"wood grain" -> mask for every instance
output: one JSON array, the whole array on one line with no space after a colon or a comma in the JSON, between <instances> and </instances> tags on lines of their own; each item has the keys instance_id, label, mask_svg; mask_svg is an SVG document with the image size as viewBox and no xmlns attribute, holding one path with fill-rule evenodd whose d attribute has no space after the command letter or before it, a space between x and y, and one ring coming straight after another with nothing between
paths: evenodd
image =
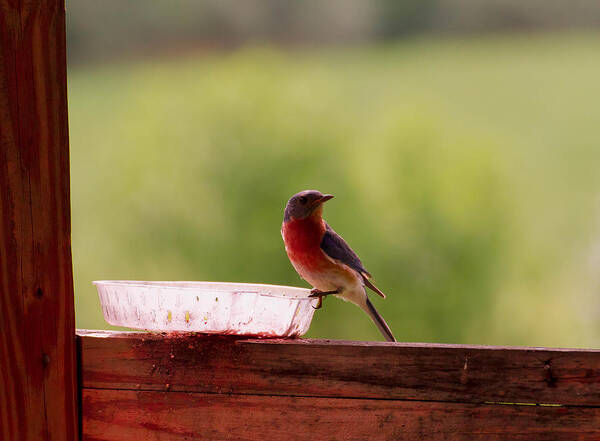
<instances>
[{"instance_id":1,"label":"wood grain","mask_svg":"<svg viewBox=\"0 0 600 441\"><path fill-rule=\"evenodd\" d=\"M486 347L478 346L327 341L323 340L253 340L188 334L162 335L143 333L92 332L78 331L81 356L81 380L84 388L92 388L247 394L411 400L424 400L478 403L490 402L535 403L600 406L600 351L559 349Z\"/></svg>"},{"instance_id":2,"label":"wood grain","mask_svg":"<svg viewBox=\"0 0 600 441\"><path fill-rule=\"evenodd\" d=\"M83 389L83 441L120 441L143 440L167 441L216 440L328 440L495 441L504 440L519 441L531 440L566 441L600 440L600 408L492 405L357 399L211 394L174 392L95 390Z\"/></svg>"},{"instance_id":3,"label":"wood grain","mask_svg":"<svg viewBox=\"0 0 600 441\"><path fill-rule=\"evenodd\" d=\"M64 0L32 1L0 0L0 334L0 440L75 440L77 436L77 402L73 291L70 240L69 165L67 110Z\"/></svg>"}]
</instances>

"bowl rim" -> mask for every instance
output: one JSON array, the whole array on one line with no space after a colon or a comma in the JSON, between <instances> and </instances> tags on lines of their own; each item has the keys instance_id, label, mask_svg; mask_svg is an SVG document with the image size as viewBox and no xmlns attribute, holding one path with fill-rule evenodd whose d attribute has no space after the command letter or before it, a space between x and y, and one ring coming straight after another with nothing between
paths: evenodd
<instances>
[{"instance_id":1,"label":"bowl rim","mask_svg":"<svg viewBox=\"0 0 600 441\"><path fill-rule=\"evenodd\" d=\"M229 282L201 281L152 281L130 280L96 280L91 283L97 287L112 286L122 286L152 289L169 289L181 291L205 291L229 293L254 293L262 296L284 298L298 300L315 300L315 297L307 297L310 293L310 289L306 288L282 285L251 283ZM273 289L285 292L264 292Z\"/></svg>"}]
</instances>

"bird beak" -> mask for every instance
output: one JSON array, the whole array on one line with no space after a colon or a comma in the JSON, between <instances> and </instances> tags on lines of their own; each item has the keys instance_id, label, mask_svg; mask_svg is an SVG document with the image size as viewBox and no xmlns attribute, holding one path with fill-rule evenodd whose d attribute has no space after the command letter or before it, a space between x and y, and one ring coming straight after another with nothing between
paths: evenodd
<instances>
[{"instance_id":1,"label":"bird beak","mask_svg":"<svg viewBox=\"0 0 600 441\"><path fill-rule=\"evenodd\" d=\"M320 198L316 200L315 200L314 204L316 205L321 204L333 198L334 198L334 196L330 194L325 194L327 195L324 195Z\"/></svg>"}]
</instances>

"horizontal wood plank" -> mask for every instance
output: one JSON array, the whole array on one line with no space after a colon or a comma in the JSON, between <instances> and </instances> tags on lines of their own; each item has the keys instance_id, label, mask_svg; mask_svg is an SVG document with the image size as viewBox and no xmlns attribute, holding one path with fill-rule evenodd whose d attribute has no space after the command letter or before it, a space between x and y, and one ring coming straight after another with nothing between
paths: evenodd
<instances>
[{"instance_id":1,"label":"horizontal wood plank","mask_svg":"<svg viewBox=\"0 0 600 441\"><path fill-rule=\"evenodd\" d=\"M81 362L81 379L83 388L298 396L441 401L468 403L501 402L600 406L600 351L534 348L518 348L400 343L349 342L320 340L252 340L228 337L187 334L166 335L141 333L91 332L79 331Z\"/></svg>"},{"instance_id":2,"label":"horizontal wood plank","mask_svg":"<svg viewBox=\"0 0 600 441\"><path fill-rule=\"evenodd\" d=\"M84 441L111 441L152 440L159 441L222 440L376 440L453 441L546 440L550 441L599 440L600 408L493 405L356 399L213 394L147 391L99 390L83 389L83 417L82 428Z\"/></svg>"}]
</instances>

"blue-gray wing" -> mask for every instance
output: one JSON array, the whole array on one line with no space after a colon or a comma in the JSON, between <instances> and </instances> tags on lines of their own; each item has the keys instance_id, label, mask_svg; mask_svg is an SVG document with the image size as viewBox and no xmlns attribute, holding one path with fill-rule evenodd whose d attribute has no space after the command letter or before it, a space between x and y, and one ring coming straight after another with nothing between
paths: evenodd
<instances>
[{"instance_id":1,"label":"blue-gray wing","mask_svg":"<svg viewBox=\"0 0 600 441\"><path fill-rule=\"evenodd\" d=\"M363 265L360 259L340 235L338 235L326 222L326 231L322 239L320 246L323 251L330 257L339 261L347 265L362 275L363 274L370 278L370 275Z\"/></svg>"},{"instance_id":2,"label":"blue-gray wing","mask_svg":"<svg viewBox=\"0 0 600 441\"><path fill-rule=\"evenodd\" d=\"M368 279L372 276L365 268L357 255L344 240L341 236L340 236L326 223L326 231L321 242L320 247L328 256L341 262L347 265L359 273L361 276L365 285L379 295L384 298L387 296Z\"/></svg>"}]
</instances>

